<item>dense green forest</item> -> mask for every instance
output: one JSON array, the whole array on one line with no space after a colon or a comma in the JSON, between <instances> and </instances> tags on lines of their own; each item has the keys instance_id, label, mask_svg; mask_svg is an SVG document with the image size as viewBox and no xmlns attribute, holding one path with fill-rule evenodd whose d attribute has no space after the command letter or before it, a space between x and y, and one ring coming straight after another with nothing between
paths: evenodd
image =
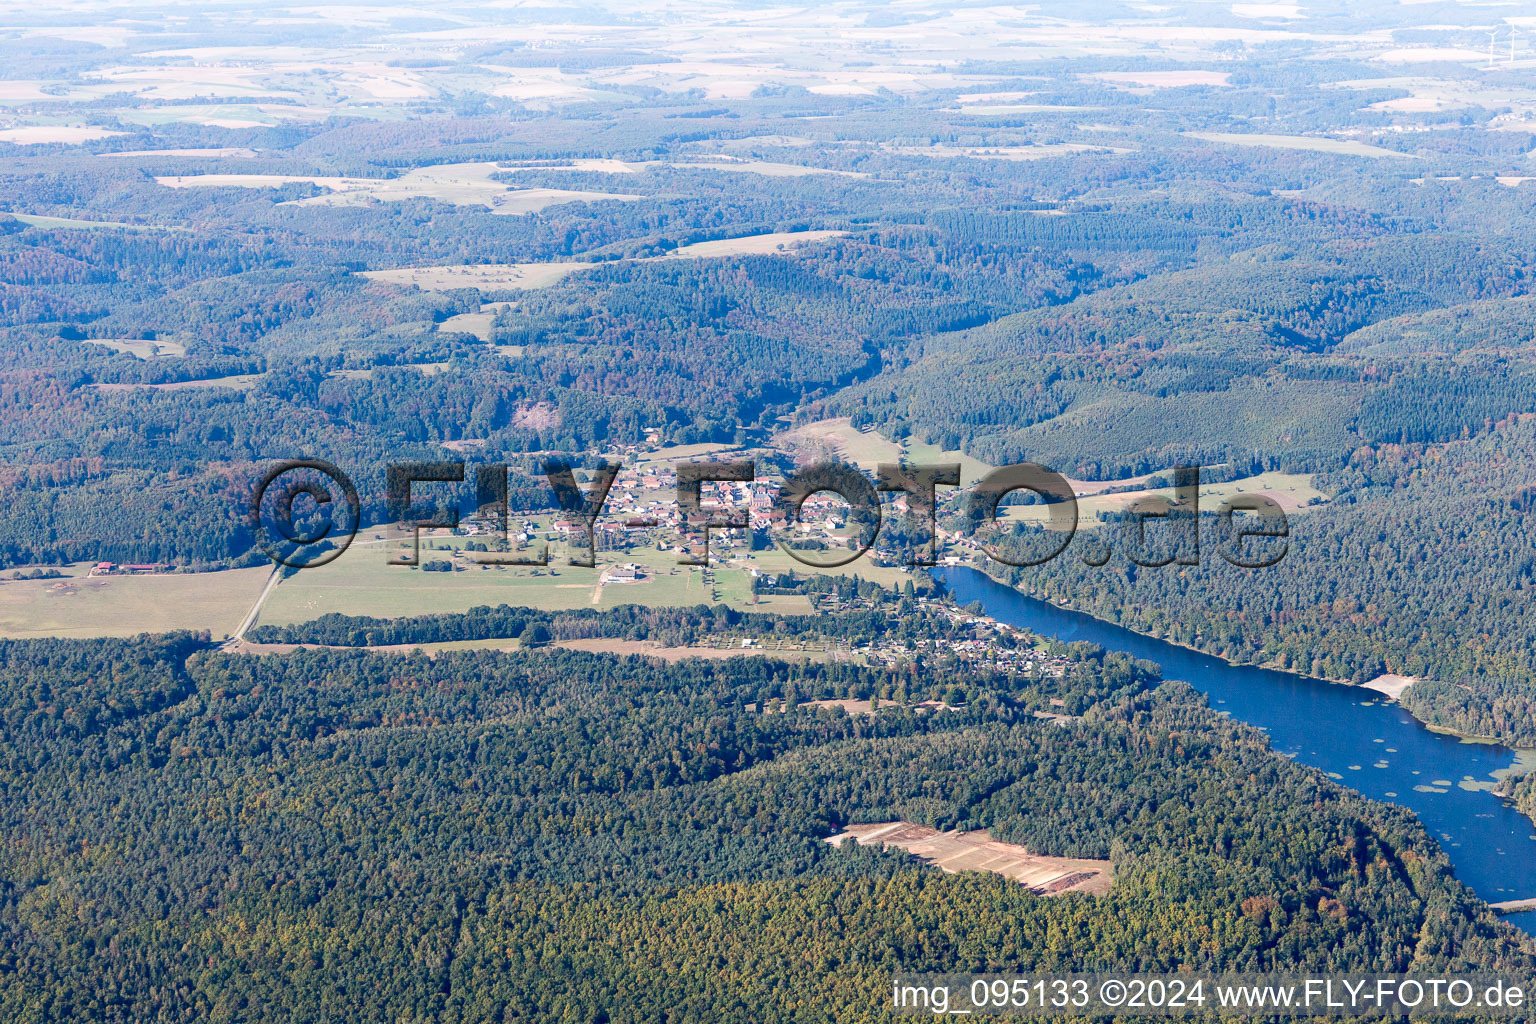
<instances>
[{"instance_id":1,"label":"dense green forest","mask_svg":"<svg viewBox=\"0 0 1536 1024\"><path fill-rule=\"evenodd\" d=\"M1304 474L1322 496L1291 510L1287 558L1249 572L1215 556L1215 508L1204 508L1200 564L1154 568L1081 556L1128 525L1107 514L1046 565L984 568L1027 592L1237 661L1360 683L1386 671L1420 677L1401 702L1431 725L1536 747L1536 276L1536 106L1525 27L1503 10L1457 3L1155 4L1084 0L1065 8L856 1L832 6L565 4L110 5L85 1L9 11L0 42L0 632L90 637L113 623L12 617L20 600L61 601L94 562L166 564L186 573L266 565L246 517L253 484L279 459L328 459L357 482L365 528L386 522L385 465L449 460L509 466L512 509L552 510L545 457L637 464L674 445L739 448L775 475L811 460L821 420L852 448L956 453L993 465L1030 460L1082 481L1158 488L1181 463L1227 485L1267 470ZM463 613L387 619L312 601L312 621L253 627L227 650L192 632L119 639L0 639L0 1010L22 1022L741 1022L883 1020L892 973L1112 969L1385 972L1536 968L1536 948L1455 878L1450 857L1411 813L1336 785L1149 664L1092 647L985 628L944 604L932 578L889 568L920 543L891 516L872 562L906 586L780 574L771 592L822 614L784 615L695 606L551 611L491 604ZM1045 855L1109 859L1111 891L1045 897L995 874L946 874L904 854L823 841L842 826L896 819L990 833ZM558 646L596 638L701 648L722 635L804 642L804 659L619 657ZM1030 665L962 656L983 633ZM1536 819L1536 774L1500 791ZM944 489L942 523L964 527L967 496ZM170 578L182 593L260 573ZM149 578L86 599L157 593Z\"/></svg>"},{"instance_id":2,"label":"dense green forest","mask_svg":"<svg viewBox=\"0 0 1536 1024\"><path fill-rule=\"evenodd\" d=\"M1505 926L1451 876L1445 856L1407 812L1367 801L1272 753L1259 733L1212 713L1188 686L1156 683L1156 666L1085 648L1060 686L1087 699L1067 729L1031 716L1028 680L987 674L959 679L975 696L939 713L888 701L871 717L801 704L806 699L897 690L884 671L753 658L678 663L551 650L398 655L332 650L259 657L210 651L193 636L123 640L7 642L1 810L11 840L0 857L0 1004L19 1019L172 1020L372 1019L769 1021L805 1019L809 1005L844 1006L858 1019L884 1019L883 994L893 970L1128 968L1387 970L1536 966ZM832 848L821 839L845 823L898 817L942 827L981 828L1049 854L1112 858L1115 880L1109 895L1042 898L999 876L942 874L895 853Z\"/></svg>"}]
</instances>

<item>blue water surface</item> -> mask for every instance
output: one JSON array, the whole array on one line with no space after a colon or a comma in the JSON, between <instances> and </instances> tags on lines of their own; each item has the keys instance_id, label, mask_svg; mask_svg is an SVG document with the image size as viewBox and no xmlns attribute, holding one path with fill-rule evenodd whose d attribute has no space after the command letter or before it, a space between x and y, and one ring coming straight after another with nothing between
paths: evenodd
<instances>
[{"instance_id":1,"label":"blue water surface","mask_svg":"<svg viewBox=\"0 0 1536 1024\"><path fill-rule=\"evenodd\" d=\"M1213 708L1266 731L1275 751L1336 776L1340 782L1369 797L1398 804L1414 811L1451 858L1458 877L1489 903L1536 897L1536 825L1485 789L1496 772L1513 764L1514 751L1499 745L1469 743L1430 731L1401 708L1369 690L1257 667L1238 666L1026 596L972 568L955 567L934 570L961 606L979 600L987 614L1003 622L1066 641L1086 641L1161 663L1165 678L1185 681L1207 695ZM1507 921L1536 933L1536 911L1508 916Z\"/></svg>"}]
</instances>

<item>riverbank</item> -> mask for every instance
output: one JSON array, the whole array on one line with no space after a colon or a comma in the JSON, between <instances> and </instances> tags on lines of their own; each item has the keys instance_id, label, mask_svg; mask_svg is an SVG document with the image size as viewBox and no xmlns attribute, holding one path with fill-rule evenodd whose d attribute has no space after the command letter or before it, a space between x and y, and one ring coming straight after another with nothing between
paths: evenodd
<instances>
[{"instance_id":1,"label":"riverbank","mask_svg":"<svg viewBox=\"0 0 1536 1024\"><path fill-rule=\"evenodd\" d=\"M1484 900L1494 902L1528 899L1536 892L1536 819L1517 806L1536 807L1536 775L1525 775L1521 784L1508 783L1526 767L1517 751L1503 746L1471 743L1428 729L1401 706L1379 694L1296 673L1235 662L1119 626L1086 613L1033 597L967 565L933 570L959 606L977 602L985 613L1012 626L1066 642L1086 642L1162 664L1167 679L1180 680L1202 693L1213 710L1264 731L1275 754L1305 764L1356 793L1413 811L1450 858L1458 877ZM1515 795L1517 804L1489 797Z\"/></svg>"},{"instance_id":2,"label":"riverbank","mask_svg":"<svg viewBox=\"0 0 1536 1024\"><path fill-rule=\"evenodd\" d=\"M1419 678L1386 673L1366 683L1356 683L1348 679L1312 676L1275 663L1238 662L1220 653L1142 630L1099 615L1092 611L1055 600L1046 595L1017 588L976 564L967 566L1009 590L1062 611L1084 616L1147 639L1218 661L1235 669L1255 668L1287 675L1299 680L1320 680L1337 686L1369 690L1396 706L1428 732L1453 738L1464 744L1507 747L1515 754L1515 763L1502 776L1536 773L1536 750L1518 747L1496 737L1479 735L1428 721L1400 699ZM1509 806L1536 824L1536 806L1528 810L1501 793L1495 793Z\"/></svg>"}]
</instances>

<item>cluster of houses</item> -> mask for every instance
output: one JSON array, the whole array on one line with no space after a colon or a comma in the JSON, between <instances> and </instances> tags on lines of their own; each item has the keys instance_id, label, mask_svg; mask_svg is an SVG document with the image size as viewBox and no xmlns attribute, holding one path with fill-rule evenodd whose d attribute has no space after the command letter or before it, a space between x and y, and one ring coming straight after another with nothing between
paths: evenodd
<instances>
[{"instance_id":1,"label":"cluster of houses","mask_svg":"<svg viewBox=\"0 0 1536 1024\"><path fill-rule=\"evenodd\" d=\"M615 478L593 532L596 549L606 551L623 550L634 545L661 542L659 532L675 534L682 527L682 511L676 497L676 474L667 465L622 468ZM778 484L770 480L745 481L706 481L700 485L701 511L712 518L735 519L745 514L752 530L777 529L786 521L785 512L773 506ZM805 501L796 534L837 546L842 542L836 533L845 525L841 498L823 492ZM730 549L750 542L745 529L719 529L711 531L711 548ZM533 519L509 524L509 540L515 543L534 542L538 526ZM568 540L581 532L581 524L572 518L563 517L553 520L549 530L557 539ZM470 536L495 534L495 526L486 518L478 517L465 525Z\"/></svg>"},{"instance_id":2,"label":"cluster of houses","mask_svg":"<svg viewBox=\"0 0 1536 1024\"><path fill-rule=\"evenodd\" d=\"M107 561L100 561L89 572L88 576L125 575L142 575L159 573L169 571L170 566L156 563L143 563L119 564Z\"/></svg>"}]
</instances>

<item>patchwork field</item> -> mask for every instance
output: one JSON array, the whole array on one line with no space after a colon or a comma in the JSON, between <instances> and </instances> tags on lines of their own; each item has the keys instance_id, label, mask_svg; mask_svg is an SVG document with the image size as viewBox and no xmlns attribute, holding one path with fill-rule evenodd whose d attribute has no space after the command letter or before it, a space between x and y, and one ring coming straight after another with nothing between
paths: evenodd
<instances>
[{"instance_id":1,"label":"patchwork field","mask_svg":"<svg viewBox=\"0 0 1536 1024\"><path fill-rule=\"evenodd\" d=\"M878 845L902 850L949 873L974 870L1000 874L1028 887L1038 895L1054 895L1070 892L1101 894L1109 890L1113 881L1113 866L1110 861L1049 857L1033 854L1025 847L994 840L988 831L967 832L955 831L945 832L906 821L851 825L844 831L827 839L828 844L839 845L852 838L860 845Z\"/></svg>"}]
</instances>

